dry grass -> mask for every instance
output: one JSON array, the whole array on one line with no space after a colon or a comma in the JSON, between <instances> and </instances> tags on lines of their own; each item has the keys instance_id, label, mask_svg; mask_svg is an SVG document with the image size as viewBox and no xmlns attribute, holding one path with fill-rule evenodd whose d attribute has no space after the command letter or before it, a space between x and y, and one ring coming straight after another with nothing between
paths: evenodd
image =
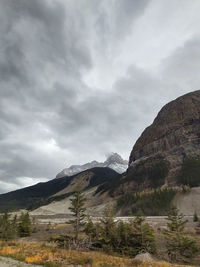
<instances>
[{"instance_id":1,"label":"dry grass","mask_svg":"<svg viewBox=\"0 0 200 267\"><path fill-rule=\"evenodd\" d=\"M46 266L67 266L71 264L79 265L83 266L100 267L131 267L135 266L142 267L150 267L148 266L157 267L166 267L177 266L164 262L159 262L147 263L143 264L133 259L113 256L98 252L68 251L70 250L59 249L37 244L31 243L22 243L12 242L6 243L0 242L0 255L4 256L8 256L28 263L42 264Z\"/></svg>"}]
</instances>

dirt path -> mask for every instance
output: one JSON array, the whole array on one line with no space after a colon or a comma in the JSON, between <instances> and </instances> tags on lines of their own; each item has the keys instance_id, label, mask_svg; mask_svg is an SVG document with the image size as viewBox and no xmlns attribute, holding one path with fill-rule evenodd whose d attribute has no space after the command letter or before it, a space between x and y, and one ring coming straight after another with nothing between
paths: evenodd
<instances>
[{"instance_id":1,"label":"dirt path","mask_svg":"<svg viewBox=\"0 0 200 267\"><path fill-rule=\"evenodd\" d=\"M34 265L21 262L15 260L10 258L5 257L1 257L0 255L0 267L41 267L41 264L40 266L38 265Z\"/></svg>"}]
</instances>

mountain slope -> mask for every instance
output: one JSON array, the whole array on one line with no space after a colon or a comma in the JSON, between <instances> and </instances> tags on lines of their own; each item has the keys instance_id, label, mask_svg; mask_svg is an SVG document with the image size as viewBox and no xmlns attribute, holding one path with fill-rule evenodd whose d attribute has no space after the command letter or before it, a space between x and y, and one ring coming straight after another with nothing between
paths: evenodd
<instances>
[{"instance_id":1,"label":"mountain slope","mask_svg":"<svg viewBox=\"0 0 200 267\"><path fill-rule=\"evenodd\" d=\"M110 179L118 179L119 174L113 170L109 168L102 168L98 167L85 171L73 176L54 179L44 183L39 183L33 186L28 187L0 195L0 211L10 210L25 209L29 208L33 209L52 202L60 200L68 196L74 192L75 188L79 185L85 190L95 188L96 191L96 187L104 183Z\"/></svg>"},{"instance_id":2,"label":"mountain slope","mask_svg":"<svg viewBox=\"0 0 200 267\"><path fill-rule=\"evenodd\" d=\"M128 162L127 160L123 160L120 155L116 153L112 153L105 161L101 163L102 162L93 161L89 163L87 163L83 165L73 165L68 168L63 169L60 173L57 174L56 178L60 178L62 177L74 175L83 171L96 167L107 167L112 169L119 173L122 173L126 171L128 166Z\"/></svg>"}]
</instances>

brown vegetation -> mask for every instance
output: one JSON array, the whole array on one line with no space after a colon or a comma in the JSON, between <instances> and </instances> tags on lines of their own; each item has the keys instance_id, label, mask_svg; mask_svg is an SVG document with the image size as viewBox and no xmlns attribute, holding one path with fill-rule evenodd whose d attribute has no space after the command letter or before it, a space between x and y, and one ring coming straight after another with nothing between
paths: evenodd
<instances>
[{"instance_id":1,"label":"brown vegetation","mask_svg":"<svg viewBox=\"0 0 200 267\"><path fill-rule=\"evenodd\" d=\"M179 265L172 265L166 262L157 262L141 263L140 261L128 258L122 257L118 257L99 252L88 252L67 250L55 248L50 247L43 244L26 243L18 242L11 242L7 243L1 242L0 245L0 256L8 256L28 263L41 264L45 266L60 267L68 266L70 264L95 267L123 267L135 266L142 267L149 267L150 265L153 267L164 267L181 266Z\"/></svg>"}]
</instances>

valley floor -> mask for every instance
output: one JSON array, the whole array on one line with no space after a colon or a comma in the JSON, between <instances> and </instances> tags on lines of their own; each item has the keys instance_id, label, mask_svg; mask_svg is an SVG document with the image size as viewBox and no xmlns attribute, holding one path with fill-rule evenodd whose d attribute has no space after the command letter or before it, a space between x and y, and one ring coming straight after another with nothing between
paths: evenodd
<instances>
[{"instance_id":1,"label":"valley floor","mask_svg":"<svg viewBox=\"0 0 200 267\"><path fill-rule=\"evenodd\" d=\"M136 266L141 267L166 267L185 266L181 265L171 264L167 262L166 251L160 231L162 229L166 227L166 217L146 217L146 221L153 227L156 233L156 236L158 251L154 261L149 263L142 263L134 259L110 255L101 252L87 251L78 251L59 248L55 243L49 242L50 238L53 237L72 233L72 229L70 225L66 223L67 218L63 216L54 217L50 216L38 216L36 219L36 225L37 231L33 233L30 237L22 238L15 241L1 242L0 240L0 263L0 267L31 267L40 265L48 267L65 267L69 266L73 267L77 266L78 267L132 267ZM188 221L186 228L188 234L200 240L200 234L195 231L198 224L193 222L192 217L187 217ZM199 266L200 259L200 255L192 261L190 266ZM126 221L131 218L125 217L120 218L116 218L116 220L120 219ZM98 222L99 218L92 218ZM19 262L12 261L14 260L12 259L19 260ZM26 264L20 262L22 261L26 263ZM33 264L31 265L25 265L27 264Z\"/></svg>"}]
</instances>

